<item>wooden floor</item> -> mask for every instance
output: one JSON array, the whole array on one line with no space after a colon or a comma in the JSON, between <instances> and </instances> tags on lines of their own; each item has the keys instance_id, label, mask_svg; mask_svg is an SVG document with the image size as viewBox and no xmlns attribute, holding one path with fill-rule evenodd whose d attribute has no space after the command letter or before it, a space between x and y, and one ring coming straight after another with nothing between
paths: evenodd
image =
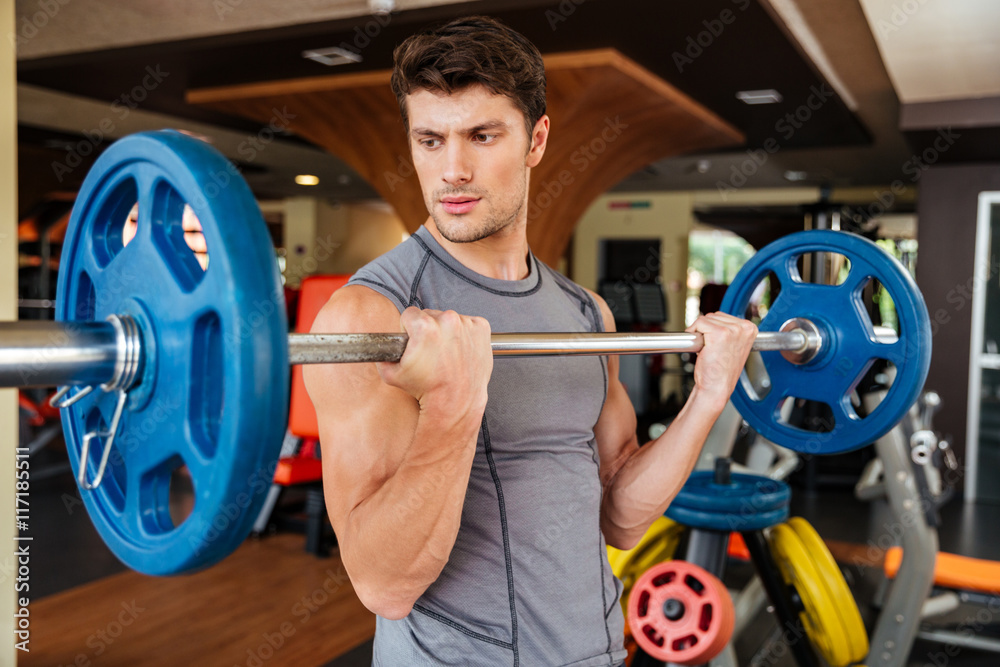
<instances>
[{"instance_id":1,"label":"wooden floor","mask_svg":"<svg viewBox=\"0 0 1000 667\"><path fill-rule=\"evenodd\" d=\"M337 555L320 560L304 552L302 535L286 534L246 542L237 552L213 568L193 575L159 579L130 572L121 573L39 600L31 605L31 653L20 654L21 667L65 665L135 666L212 665L242 667L321 666L372 638L375 618L358 600ZM859 560L873 557L859 545L833 541L827 543L841 562L861 564Z\"/></svg>"},{"instance_id":2,"label":"wooden floor","mask_svg":"<svg viewBox=\"0 0 1000 667\"><path fill-rule=\"evenodd\" d=\"M373 637L375 618L357 599L338 556L320 560L304 552L302 535L280 535L257 541L248 541L234 554L213 568L193 575L170 578L154 578L131 572L114 575L31 603L31 651L20 655L18 665L51 667L56 665L145 666L212 665L249 667L320 666Z\"/></svg>"}]
</instances>

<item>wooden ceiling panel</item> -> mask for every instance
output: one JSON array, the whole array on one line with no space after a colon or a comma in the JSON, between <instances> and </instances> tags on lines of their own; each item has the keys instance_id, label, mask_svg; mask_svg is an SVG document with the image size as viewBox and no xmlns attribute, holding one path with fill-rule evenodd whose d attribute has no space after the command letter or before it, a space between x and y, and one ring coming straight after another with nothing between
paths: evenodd
<instances>
[{"instance_id":1,"label":"wooden ceiling panel","mask_svg":"<svg viewBox=\"0 0 1000 667\"><path fill-rule=\"evenodd\" d=\"M540 165L532 170L528 212L530 245L538 258L553 264L563 255L577 223L592 201L620 180L653 161L673 155L739 145L745 140L740 132L660 78L611 48L546 56L548 108L552 128L545 156ZM190 90L186 101L268 125L280 110L293 132L316 143L348 163L392 206L412 232L428 218L419 183L412 167L396 101L389 87L389 71L382 71Z\"/></svg>"}]
</instances>

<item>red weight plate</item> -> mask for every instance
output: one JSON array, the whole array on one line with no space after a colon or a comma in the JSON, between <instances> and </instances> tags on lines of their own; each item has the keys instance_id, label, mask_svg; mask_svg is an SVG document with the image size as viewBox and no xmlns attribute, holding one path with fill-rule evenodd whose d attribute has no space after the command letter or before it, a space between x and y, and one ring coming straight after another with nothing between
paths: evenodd
<instances>
[{"instance_id":1,"label":"red weight plate","mask_svg":"<svg viewBox=\"0 0 1000 667\"><path fill-rule=\"evenodd\" d=\"M670 561L653 566L642 575L633 587L628 606L628 623L637 643L650 656L665 662L694 665L706 662L719 654L731 638L735 621L732 601L723 584L714 576L697 565L682 561Z\"/></svg>"}]
</instances>

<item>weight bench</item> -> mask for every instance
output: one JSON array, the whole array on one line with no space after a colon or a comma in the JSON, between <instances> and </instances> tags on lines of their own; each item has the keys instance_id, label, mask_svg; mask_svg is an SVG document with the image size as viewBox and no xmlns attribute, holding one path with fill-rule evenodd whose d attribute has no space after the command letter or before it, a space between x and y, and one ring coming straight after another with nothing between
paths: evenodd
<instances>
[{"instance_id":1,"label":"weight bench","mask_svg":"<svg viewBox=\"0 0 1000 667\"><path fill-rule=\"evenodd\" d=\"M318 456L318 426L315 410L307 393L302 375L302 365L292 366L288 431L289 436L300 439L302 443L294 456L285 456L279 459L267 498L254 526L254 533L261 534L267 527L274 509L283 490L295 486L303 486L306 492L305 550L318 556L328 555L323 537L326 515L322 484L322 464ZM299 333L308 333L319 311L335 291L347 283L349 275L309 276L302 281L299 297L295 331Z\"/></svg>"},{"instance_id":2,"label":"weight bench","mask_svg":"<svg viewBox=\"0 0 1000 667\"><path fill-rule=\"evenodd\" d=\"M939 587L972 591L997 595L1000 591L1000 562L974 558L943 552L938 552L934 570L934 585ZM892 547L885 553L884 570L887 577L891 579L895 578L903 560L903 551L901 547Z\"/></svg>"},{"instance_id":3,"label":"weight bench","mask_svg":"<svg viewBox=\"0 0 1000 667\"><path fill-rule=\"evenodd\" d=\"M979 633L985 626L992 623L1000 587L1000 562L974 558L939 551L936 556L933 572L933 590L924 601L919 614L921 624L916 636L921 639L1000 654L1000 638ZM886 552L883 568L887 579L895 579L903 564L903 548L893 547ZM970 606L981 608L974 615L969 611ZM984 618L982 611L988 612Z\"/></svg>"}]
</instances>

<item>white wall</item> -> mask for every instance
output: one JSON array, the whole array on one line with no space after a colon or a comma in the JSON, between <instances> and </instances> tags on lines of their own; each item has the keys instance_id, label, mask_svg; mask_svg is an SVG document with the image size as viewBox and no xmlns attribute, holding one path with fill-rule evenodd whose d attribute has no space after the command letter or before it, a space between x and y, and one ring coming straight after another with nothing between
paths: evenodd
<instances>
[{"instance_id":1,"label":"white wall","mask_svg":"<svg viewBox=\"0 0 1000 667\"><path fill-rule=\"evenodd\" d=\"M297 287L302 277L309 274L312 263L307 261L314 254L316 246L316 229L320 201L314 198L304 197L288 198L283 202L284 216L284 243L286 250L286 260L285 275L290 286Z\"/></svg>"},{"instance_id":2,"label":"white wall","mask_svg":"<svg viewBox=\"0 0 1000 667\"><path fill-rule=\"evenodd\" d=\"M652 271L659 270L668 306L668 330L683 330L686 293L686 274L688 259L688 234L693 223L692 209L694 200L692 192L672 193L631 193L627 195L611 194L600 196L583 216L576 229L573 244L573 280L594 291L597 287L600 239L658 239L660 243L660 254L651 253L645 265ZM661 393L664 398L674 392L680 393L680 378L675 375L665 375L661 384ZM649 202L649 208L612 210L608 207L611 202ZM666 355L667 368L677 369L680 365L679 355Z\"/></svg>"},{"instance_id":3,"label":"white wall","mask_svg":"<svg viewBox=\"0 0 1000 667\"><path fill-rule=\"evenodd\" d=\"M279 212L283 214L286 257L285 278L288 286L297 287L305 276L315 274L352 273L370 261L390 250L408 235L401 221L387 204L377 201L364 202L336 203L309 197L298 197L277 201L261 202L261 209L266 212Z\"/></svg>"},{"instance_id":4,"label":"white wall","mask_svg":"<svg viewBox=\"0 0 1000 667\"><path fill-rule=\"evenodd\" d=\"M320 264L320 271L324 273L352 273L372 260L390 250L409 236L402 222L388 204L374 201L355 203L342 207L343 212L338 216L330 220L325 228L321 220L318 236L322 237L325 230L329 229L328 238L337 238L340 244L325 262Z\"/></svg>"},{"instance_id":5,"label":"white wall","mask_svg":"<svg viewBox=\"0 0 1000 667\"><path fill-rule=\"evenodd\" d=\"M600 243L601 239L658 239L660 243L660 257L650 255L647 267L659 270L667 296L669 324L670 329L683 328L685 287L687 263L687 237L693 223L692 209L693 192L672 193L631 193L626 196L612 194L601 196L586 212L577 227L574 238L573 253L573 280L592 290L597 290ZM611 210L608 205L613 202L649 202L650 208Z\"/></svg>"}]
</instances>

